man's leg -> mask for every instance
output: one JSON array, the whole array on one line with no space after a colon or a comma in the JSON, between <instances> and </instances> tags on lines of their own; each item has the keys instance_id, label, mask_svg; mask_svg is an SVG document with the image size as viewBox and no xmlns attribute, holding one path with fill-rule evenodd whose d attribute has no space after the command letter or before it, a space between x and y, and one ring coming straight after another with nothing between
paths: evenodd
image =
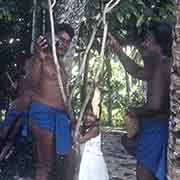
<instances>
[{"instance_id":1,"label":"man's leg","mask_svg":"<svg viewBox=\"0 0 180 180\"><path fill-rule=\"evenodd\" d=\"M41 128L40 128L33 124L31 124L30 127L32 134L35 139L36 147L36 153L35 157L37 161L36 166L36 173L35 180L48 180L49 174L52 169L52 167L55 157L55 151L53 139L53 133L51 133Z\"/></svg>"},{"instance_id":2,"label":"man's leg","mask_svg":"<svg viewBox=\"0 0 180 180\"><path fill-rule=\"evenodd\" d=\"M129 154L132 156L135 156L135 139L133 138L129 138L128 139L127 134L123 134L121 138L121 142L124 147L128 153Z\"/></svg>"},{"instance_id":3,"label":"man's leg","mask_svg":"<svg viewBox=\"0 0 180 180\"><path fill-rule=\"evenodd\" d=\"M8 156L10 150L15 143L18 135L20 131L21 124L21 120L20 119L16 119L13 123L13 124L8 127L4 128L3 127L2 133L3 131L3 135L0 143L0 161L4 160L5 158L6 160L6 156Z\"/></svg>"},{"instance_id":4,"label":"man's leg","mask_svg":"<svg viewBox=\"0 0 180 180\"><path fill-rule=\"evenodd\" d=\"M156 180L149 171L142 167L138 166L136 168L136 174L137 180Z\"/></svg>"},{"instance_id":5,"label":"man's leg","mask_svg":"<svg viewBox=\"0 0 180 180\"><path fill-rule=\"evenodd\" d=\"M67 155L65 155L65 180L73 180L73 178L75 174L76 168L75 170L76 166L76 155L75 151L71 148L71 149Z\"/></svg>"}]
</instances>

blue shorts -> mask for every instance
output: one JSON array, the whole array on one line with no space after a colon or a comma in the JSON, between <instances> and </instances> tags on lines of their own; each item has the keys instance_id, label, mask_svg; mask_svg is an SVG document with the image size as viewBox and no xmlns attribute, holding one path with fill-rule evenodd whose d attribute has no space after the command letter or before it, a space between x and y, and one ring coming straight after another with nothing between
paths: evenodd
<instances>
[{"instance_id":1,"label":"blue shorts","mask_svg":"<svg viewBox=\"0 0 180 180\"><path fill-rule=\"evenodd\" d=\"M136 153L137 165L146 169L151 172L153 176L157 178L159 180L166 180L167 168L167 155L168 135L168 120L166 119L144 119L142 123L142 129L137 136L136 141Z\"/></svg>"},{"instance_id":2,"label":"blue shorts","mask_svg":"<svg viewBox=\"0 0 180 180\"><path fill-rule=\"evenodd\" d=\"M29 108L29 117L31 122L39 127L48 131L54 134L55 138L56 153L62 155L64 155L68 153L71 147L71 142L70 127L70 123L67 112L60 111L54 108L48 106L41 103L36 102L32 102Z\"/></svg>"}]
</instances>

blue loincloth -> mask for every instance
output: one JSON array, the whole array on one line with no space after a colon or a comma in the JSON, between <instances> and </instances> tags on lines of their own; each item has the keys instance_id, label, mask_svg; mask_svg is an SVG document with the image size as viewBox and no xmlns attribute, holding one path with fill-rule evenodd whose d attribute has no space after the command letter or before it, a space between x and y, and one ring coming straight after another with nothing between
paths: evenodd
<instances>
[{"instance_id":1,"label":"blue loincloth","mask_svg":"<svg viewBox=\"0 0 180 180\"><path fill-rule=\"evenodd\" d=\"M144 119L142 123L142 128L138 135L137 134L136 143L136 153L137 165L146 169L151 172L153 176L157 178L159 180L166 180L167 168L167 155L168 135L168 120L166 119Z\"/></svg>"},{"instance_id":2,"label":"blue loincloth","mask_svg":"<svg viewBox=\"0 0 180 180\"><path fill-rule=\"evenodd\" d=\"M55 138L56 153L62 155L67 154L70 149L71 145L70 125L70 123L67 112L60 111L56 109L40 103L36 102L32 102L30 106L29 113L29 117L31 122L39 127L48 131L54 134Z\"/></svg>"}]
</instances>

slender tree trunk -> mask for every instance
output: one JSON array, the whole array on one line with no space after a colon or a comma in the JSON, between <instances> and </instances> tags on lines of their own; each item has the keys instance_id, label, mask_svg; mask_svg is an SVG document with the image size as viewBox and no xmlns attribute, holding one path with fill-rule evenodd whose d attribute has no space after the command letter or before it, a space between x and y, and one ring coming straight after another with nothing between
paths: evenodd
<instances>
[{"instance_id":1,"label":"slender tree trunk","mask_svg":"<svg viewBox=\"0 0 180 180\"><path fill-rule=\"evenodd\" d=\"M169 130L170 130L169 140L168 159L168 176L169 180L179 180L180 178L180 92L180 42L180 0L176 0L175 2L174 0L176 11L176 22L174 38L173 46L172 51L173 49L173 62L171 72L171 113Z\"/></svg>"},{"instance_id":2,"label":"slender tree trunk","mask_svg":"<svg viewBox=\"0 0 180 180\"><path fill-rule=\"evenodd\" d=\"M36 31L37 25L37 0L33 0L33 13L32 28L32 38L31 47L31 51L30 49L31 54L34 54L35 50L35 45L36 35L37 29Z\"/></svg>"},{"instance_id":3,"label":"slender tree trunk","mask_svg":"<svg viewBox=\"0 0 180 180\"><path fill-rule=\"evenodd\" d=\"M87 61L86 61L84 73L83 84L81 92L81 103L83 103L85 99L87 94L86 95L88 82L88 77L89 63L89 57Z\"/></svg>"},{"instance_id":4,"label":"slender tree trunk","mask_svg":"<svg viewBox=\"0 0 180 180\"><path fill-rule=\"evenodd\" d=\"M130 86L128 73L125 71L125 76L126 84L126 88L127 100L129 104L130 98Z\"/></svg>"},{"instance_id":5,"label":"slender tree trunk","mask_svg":"<svg viewBox=\"0 0 180 180\"><path fill-rule=\"evenodd\" d=\"M112 69L111 64L109 59L106 59L107 73L107 78L108 94L108 124L111 125L112 125L112 107L113 103L112 94L113 92L111 82L112 73Z\"/></svg>"}]
</instances>

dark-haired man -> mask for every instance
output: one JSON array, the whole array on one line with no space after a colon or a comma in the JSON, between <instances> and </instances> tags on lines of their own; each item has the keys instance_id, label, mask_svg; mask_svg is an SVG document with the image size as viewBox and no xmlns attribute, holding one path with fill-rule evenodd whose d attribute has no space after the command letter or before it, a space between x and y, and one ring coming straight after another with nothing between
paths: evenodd
<instances>
[{"instance_id":1,"label":"dark-haired man","mask_svg":"<svg viewBox=\"0 0 180 180\"><path fill-rule=\"evenodd\" d=\"M37 52L34 58L34 62L32 68L32 72L30 76L33 85L32 92L31 103L29 109L30 126L30 130L34 138L36 145L36 157L37 163L35 180L48 180L49 173L51 170L52 166L55 156L55 152L62 155L65 155L69 153L71 148L70 125L69 118L67 112L67 108L63 100L60 90L58 82L58 78L55 64L53 58L52 52L46 39L42 36L40 36L37 42ZM55 30L56 28L56 47L58 59L62 60L69 47L74 34L74 30L67 24L57 24ZM60 72L64 87L66 86L67 80L67 76L63 67L61 67Z\"/></svg>"},{"instance_id":2,"label":"dark-haired man","mask_svg":"<svg viewBox=\"0 0 180 180\"><path fill-rule=\"evenodd\" d=\"M136 153L135 151L137 162L137 179L140 180L166 180L166 158L168 134L169 103L169 96L170 74L170 60L172 39L171 34L171 29L169 25L165 23L154 23L144 34L143 52L144 62L144 67L140 67L133 61L123 53L121 46L115 38L109 33L108 38L107 45L121 58L119 58L125 69L128 72L134 77L147 82L147 100L146 104L142 107L134 111L129 113L130 118L134 118L139 119L140 129L137 135L136 140Z\"/></svg>"},{"instance_id":3,"label":"dark-haired man","mask_svg":"<svg viewBox=\"0 0 180 180\"><path fill-rule=\"evenodd\" d=\"M55 152L62 155L66 155L66 164L69 171L66 175L68 179L72 175L70 170L72 166L69 162L73 158L71 148L70 123L67 112L67 108L63 100L59 87L56 68L53 58L51 45L49 37L45 38L41 35L37 41L37 50L36 54L26 61L24 68L26 73L25 78L22 78L19 88L19 93L16 104L12 110L10 110L4 122L0 127L4 133L3 133L3 140L0 144L0 160L3 160L16 139L17 136L23 124L23 130L27 130L24 127L27 127L27 122L29 122L29 129L34 139L35 149L34 153L37 163L35 180L48 180L48 176L52 166L55 156ZM63 57L67 51L70 45L70 43L74 35L74 30L67 24L56 24L55 28L56 34L55 33L57 56L61 63ZM67 81L67 76L63 66L61 66L60 74L65 88Z\"/></svg>"}]
</instances>

